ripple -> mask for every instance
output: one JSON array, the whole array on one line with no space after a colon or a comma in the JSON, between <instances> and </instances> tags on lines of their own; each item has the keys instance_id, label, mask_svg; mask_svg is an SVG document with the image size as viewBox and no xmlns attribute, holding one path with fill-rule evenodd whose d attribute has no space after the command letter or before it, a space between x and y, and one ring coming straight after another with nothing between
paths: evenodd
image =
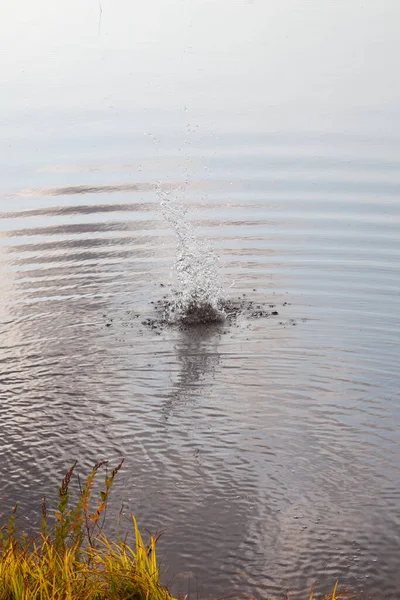
<instances>
[{"instance_id":1,"label":"ripple","mask_svg":"<svg viewBox=\"0 0 400 600\"><path fill-rule=\"evenodd\" d=\"M189 581L201 582L204 596L241 593L263 597L290 589L304 592L315 578L321 582L321 592L337 578L350 587L395 599L398 590L397 559L400 530L398 465L400 455L398 385L400 320L398 314L400 234L395 159L386 158L344 157L337 153L311 154L321 144L317 138L302 139L304 154L296 156L291 137L263 136L251 141L222 142L220 166L212 157L213 148L201 148L194 164L207 162L212 174L189 185L163 173L163 193L177 193L200 240L209 239L214 249L227 314L234 314L212 327L149 327L170 300L170 290L176 283L170 271L176 256L176 242L158 207L160 186L156 183L113 183L112 169L103 168L97 184L78 163L67 180L65 167L38 171L31 188L2 200L0 242L0 330L3 342L0 351L0 446L3 457L3 511L20 501L31 515L38 497L54 494L61 475L74 458L79 458L82 471L97 459L127 458L115 490L115 513L124 502L124 514L133 511L148 529L167 529L160 547L175 578L174 589L187 593Z\"/></svg>"}]
</instances>

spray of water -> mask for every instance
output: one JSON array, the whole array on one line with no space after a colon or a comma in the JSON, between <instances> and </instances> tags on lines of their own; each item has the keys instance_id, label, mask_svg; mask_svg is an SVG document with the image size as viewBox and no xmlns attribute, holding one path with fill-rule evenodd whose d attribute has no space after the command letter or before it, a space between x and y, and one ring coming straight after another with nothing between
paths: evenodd
<instances>
[{"instance_id":1,"label":"spray of water","mask_svg":"<svg viewBox=\"0 0 400 600\"><path fill-rule=\"evenodd\" d=\"M177 288L174 292L173 300L169 301L167 318L169 322L183 322L189 324L212 323L224 321L226 315L222 308L222 291L218 272L217 257L209 244L197 237L193 228L185 218L186 210L177 200L164 191L160 191L161 207L165 219L171 224L178 238L177 258L174 267L177 277Z\"/></svg>"}]
</instances>

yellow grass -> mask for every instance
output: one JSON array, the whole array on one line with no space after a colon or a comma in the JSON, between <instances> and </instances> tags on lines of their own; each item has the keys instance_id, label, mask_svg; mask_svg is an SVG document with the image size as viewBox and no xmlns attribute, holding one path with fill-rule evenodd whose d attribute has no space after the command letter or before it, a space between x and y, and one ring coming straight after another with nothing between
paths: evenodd
<instances>
[{"instance_id":1,"label":"yellow grass","mask_svg":"<svg viewBox=\"0 0 400 600\"><path fill-rule=\"evenodd\" d=\"M89 474L76 502L71 507L69 486L76 464L66 473L59 490L59 501L52 525L50 527L45 499L42 506L41 532L37 537L29 537L16 531L15 523L15 508L11 517L0 533L0 600L172 600L170 593L160 584L156 553L156 539L152 536L147 546L143 540L133 515L132 524L136 542L134 549L120 539L116 542L110 541L103 532L100 520L104 515L110 491L116 474L122 465L122 461L105 479L99 498L92 509L92 490L95 478L99 470L106 463L98 463Z\"/></svg>"},{"instance_id":2,"label":"yellow grass","mask_svg":"<svg viewBox=\"0 0 400 600\"><path fill-rule=\"evenodd\" d=\"M103 535L92 540L93 545L80 550L76 547L66 548L61 552L56 549L54 544L42 536L36 541L25 545L19 544L5 548L0 559L0 599L26 600L35 598L43 600L59 600L80 599L85 600L113 598L171 600L170 593L159 584L154 538L148 548L144 544L134 519L133 522L136 534L136 549L122 543L112 543Z\"/></svg>"},{"instance_id":3,"label":"yellow grass","mask_svg":"<svg viewBox=\"0 0 400 600\"><path fill-rule=\"evenodd\" d=\"M342 591L338 590L339 581L336 581L333 591L324 596L322 600L356 600L358 597L358 595L354 595L353 593L343 590ZM317 599L312 588L306 600L317 600ZM290 596L288 593L286 596L286 600L290 600ZM275 598L270 598L269 600L278 600ZM254 600L256 599L251 599Z\"/></svg>"}]
</instances>

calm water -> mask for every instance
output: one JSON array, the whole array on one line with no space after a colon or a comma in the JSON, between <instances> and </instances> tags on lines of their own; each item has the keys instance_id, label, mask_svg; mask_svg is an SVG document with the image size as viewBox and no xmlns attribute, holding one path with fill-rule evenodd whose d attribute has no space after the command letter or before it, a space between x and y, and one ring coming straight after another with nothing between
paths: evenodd
<instances>
[{"instance_id":1,"label":"calm water","mask_svg":"<svg viewBox=\"0 0 400 600\"><path fill-rule=\"evenodd\" d=\"M372 598L396 599L399 595L400 489L399 305L400 283L400 86L397 73L399 6L394 2L341 3L284 1L275 6L260 0L247 3L156 1L132 8L132 3L58 1L21 2L8 7L1 24L0 303L0 475L3 510L20 501L29 513L40 504L41 493L53 491L66 467L77 457L82 472L97 459L126 460L117 482L113 503L135 513L143 528L166 531L159 545L173 590L207 598L242 594L263 597L290 589L299 594L316 579L325 590L337 579ZM228 295L275 305L280 315L256 320L243 316L232 325L152 331L142 324L169 289L177 242L160 209L160 198L179 199L199 237L210 240L218 256L222 285Z\"/></svg>"}]
</instances>

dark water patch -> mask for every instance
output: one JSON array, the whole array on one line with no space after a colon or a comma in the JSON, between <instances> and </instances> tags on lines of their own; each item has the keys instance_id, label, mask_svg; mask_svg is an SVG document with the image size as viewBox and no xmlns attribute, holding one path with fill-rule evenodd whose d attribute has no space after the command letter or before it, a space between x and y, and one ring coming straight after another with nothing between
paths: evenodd
<instances>
[{"instance_id":1,"label":"dark water patch","mask_svg":"<svg viewBox=\"0 0 400 600\"><path fill-rule=\"evenodd\" d=\"M78 195L89 194L130 192L146 192L159 189L161 187L167 190L175 190L182 187L182 183L159 184L155 183L147 183L127 183L112 185L88 185L66 186L51 188L27 189L22 191L19 195L24 196L59 196Z\"/></svg>"},{"instance_id":2,"label":"dark water patch","mask_svg":"<svg viewBox=\"0 0 400 600\"><path fill-rule=\"evenodd\" d=\"M87 215L100 213L105 213L134 212L132 211L144 212L150 208L151 204L147 203L136 202L134 203L112 203L102 204L98 203L94 204L75 204L63 206L53 206L13 211L0 212L0 219L20 219L40 217L54 217L74 215Z\"/></svg>"}]
</instances>

